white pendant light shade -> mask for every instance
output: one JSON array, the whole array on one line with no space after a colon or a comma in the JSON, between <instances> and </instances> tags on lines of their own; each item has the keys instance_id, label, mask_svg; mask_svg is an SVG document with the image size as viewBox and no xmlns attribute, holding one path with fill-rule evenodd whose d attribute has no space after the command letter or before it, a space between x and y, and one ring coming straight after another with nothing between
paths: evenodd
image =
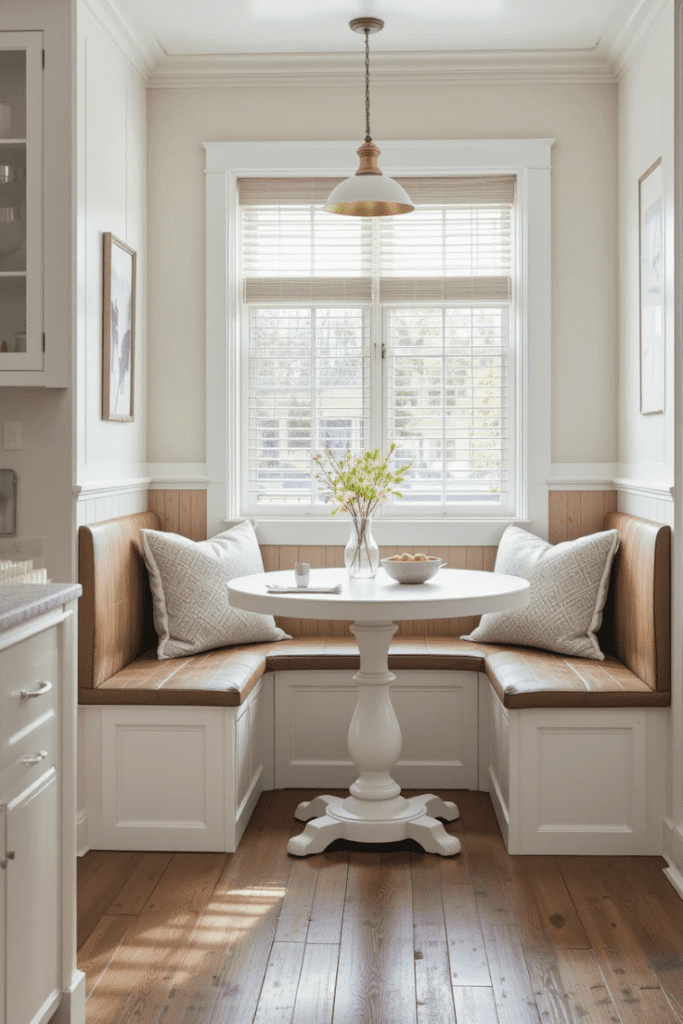
<instances>
[{"instance_id":1,"label":"white pendant light shade","mask_svg":"<svg viewBox=\"0 0 683 1024\"><path fill-rule=\"evenodd\" d=\"M377 170L363 170L363 163L366 158L364 151L369 148L367 143L358 150L361 161L361 167L357 173L341 182L331 193L324 208L326 212L350 216L389 216L411 212L415 208L406 192L400 184L380 171L376 163L376 155L368 157ZM371 143L375 155L379 152Z\"/></svg>"},{"instance_id":2,"label":"white pendant light shade","mask_svg":"<svg viewBox=\"0 0 683 1024\"><path fill-rule=\"evenodd\" d=\"M366 136L364 142L357 151L361 163L355 174L342 182L332 191L324 207L325 212L348 216L373 217L390 216L412 212L415 208L408 195L398 182L384 175L376 162L380 151L372 141L370 134L369 61L369 34L381 30L384 24L379 18L357 18L349 23L353 31L365 33Z\"/></svg>"}]
</instances>

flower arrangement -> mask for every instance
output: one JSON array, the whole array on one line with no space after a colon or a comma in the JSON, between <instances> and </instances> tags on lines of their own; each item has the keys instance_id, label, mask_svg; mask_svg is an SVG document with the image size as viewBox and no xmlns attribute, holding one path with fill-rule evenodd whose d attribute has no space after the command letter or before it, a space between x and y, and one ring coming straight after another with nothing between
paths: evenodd
<instances>
[{"instance_id":1,"label":"flower arrangement","mask_svg":"<svg viewBox=\"0 0 683 1024\"><path fill-rule=\"evenodd\" d=\"M355 534L347 546L345 559L350 575L365 575L374 576L379 562L379 551L371 536L370 523L378 505L387 502L391 496L403 497L398 489L411 463L406 464L397 469L391 469L389 465L397 444L391 443L388 454L382 455L379 447L354 458L349 450L340 458L336 457L330 448L326 449L325 456L316 453L314 460L317 470L314 477L320 481L320 490L327 495L327 502L333 504L332 515L342 512L350 514Z\"/></svg>"}]
</instances>

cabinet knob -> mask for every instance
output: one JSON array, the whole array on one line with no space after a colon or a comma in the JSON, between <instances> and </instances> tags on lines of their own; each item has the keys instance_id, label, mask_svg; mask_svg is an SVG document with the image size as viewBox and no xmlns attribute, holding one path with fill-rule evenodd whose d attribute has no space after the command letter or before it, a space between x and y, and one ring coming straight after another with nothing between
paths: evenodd
<instances>
[{"instance_id":1,"label":"cabinet knob","mask_svg":"<svg viewBox=\"0 0 683 1024\"><path fill-rule=\"evenodd\" d=\"M33 755L29 755L22 757L22 763L27 766L32 765L38 763L42 760L48 756L48 751L40 750Z\"/></svg>"},{"instance_id":2,"label":"cabinet knob","mask_svg":"<svg viewBox=\"0 0 683 1024\"><path fill-rule=\"evenodd\" d=\"M22 690L20 695L22 699L36 698L49 692L52 688L53 684L49 681L40 681L37 688L33 690Z\"/></svg>"}]
</instances>

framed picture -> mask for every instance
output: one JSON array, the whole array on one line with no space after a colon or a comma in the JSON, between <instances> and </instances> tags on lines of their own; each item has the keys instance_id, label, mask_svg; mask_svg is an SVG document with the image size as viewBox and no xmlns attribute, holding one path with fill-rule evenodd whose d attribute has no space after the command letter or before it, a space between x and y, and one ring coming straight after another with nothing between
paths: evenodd
<instances>
[{"instance_id":1,"label":"framed picture","mask_svg":"<svg viewBox=\"0 0 683 1024\"><path fill-rule=\"evenodd\" d=\"M0 537L14 537L16 533L16 512L17 478L16 473L10 469L0 469Z\"/></svg>"},{"instance_id":2,"label":"framed picture","mask_svg":"<svg viewBox=\"0 0 683 1024\"><path fill-rule=\"evenodd\" d=\"M110 233L104 233L103 240L103 372L102 418L106 420L133 421L134 408L135 297L136 285L136 253L123 242Z\"/></svg>"},{"instance_id":3,"label":"framed picture","mask_svg":"<svg viewBox=\"0 0 683 1024\"><path fill-rule=\"evenodd\" d=\"M640 414L660 413L664 411L665 397L664 270L664 230L661 161L661 157L639 179L640 339Z\"/></svg>"}]
</instances>

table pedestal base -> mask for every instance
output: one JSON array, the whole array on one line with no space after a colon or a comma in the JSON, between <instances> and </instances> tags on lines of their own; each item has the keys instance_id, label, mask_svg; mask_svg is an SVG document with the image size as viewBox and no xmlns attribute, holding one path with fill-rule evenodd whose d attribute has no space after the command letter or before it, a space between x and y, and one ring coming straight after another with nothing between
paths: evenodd
<instances>
[{"instance_id":1,"label":"table pedestal base","mask_svg":"<svg viewBox=\"0 0 683 1024\"><path fill-rule=\"evenodd\" d=\"M402 741L400 727L390 698L390 685L396 678L388 669L388 653L391 639L397 628L394 623L381 622L355 623L351 626L359 647L360 671L353 677L358 687L358 701L349 727L348 744L350 757L359 770L359 776L350 788L350 796L343 798L325 795L298 805L296 819L309 822L303 833L289 840L287 849L290 854L302 856L320 852L336 839L373 843L389 843L409 838L417 841L426 852L449 856L460 852L461 845L458 839L447 834L437 817L452 821L460 816L456 805L429 794L406 799L400 795L401 789L389 772L399 759Z\"/></svg>"},{"instance_id":2,"label":"table pedestal base","mask_svg":"<svg viewBox=\"0 0 683 1024\"><path fill-rule=\"evenodd\" d=\"M337 839L371 843L384 843L413 839L427 852L449 857L461 851L461 844L457 838L448 834L437 817L451 822L459 817L457 805L431 794L426 794L407 799L399 796L392 800L370 801L324 795L298 805L295 816L299 821L309 821L303 833L290 839L287 849L291 855L304 856L320 852Z\"/></svg>"}]
</instances>

